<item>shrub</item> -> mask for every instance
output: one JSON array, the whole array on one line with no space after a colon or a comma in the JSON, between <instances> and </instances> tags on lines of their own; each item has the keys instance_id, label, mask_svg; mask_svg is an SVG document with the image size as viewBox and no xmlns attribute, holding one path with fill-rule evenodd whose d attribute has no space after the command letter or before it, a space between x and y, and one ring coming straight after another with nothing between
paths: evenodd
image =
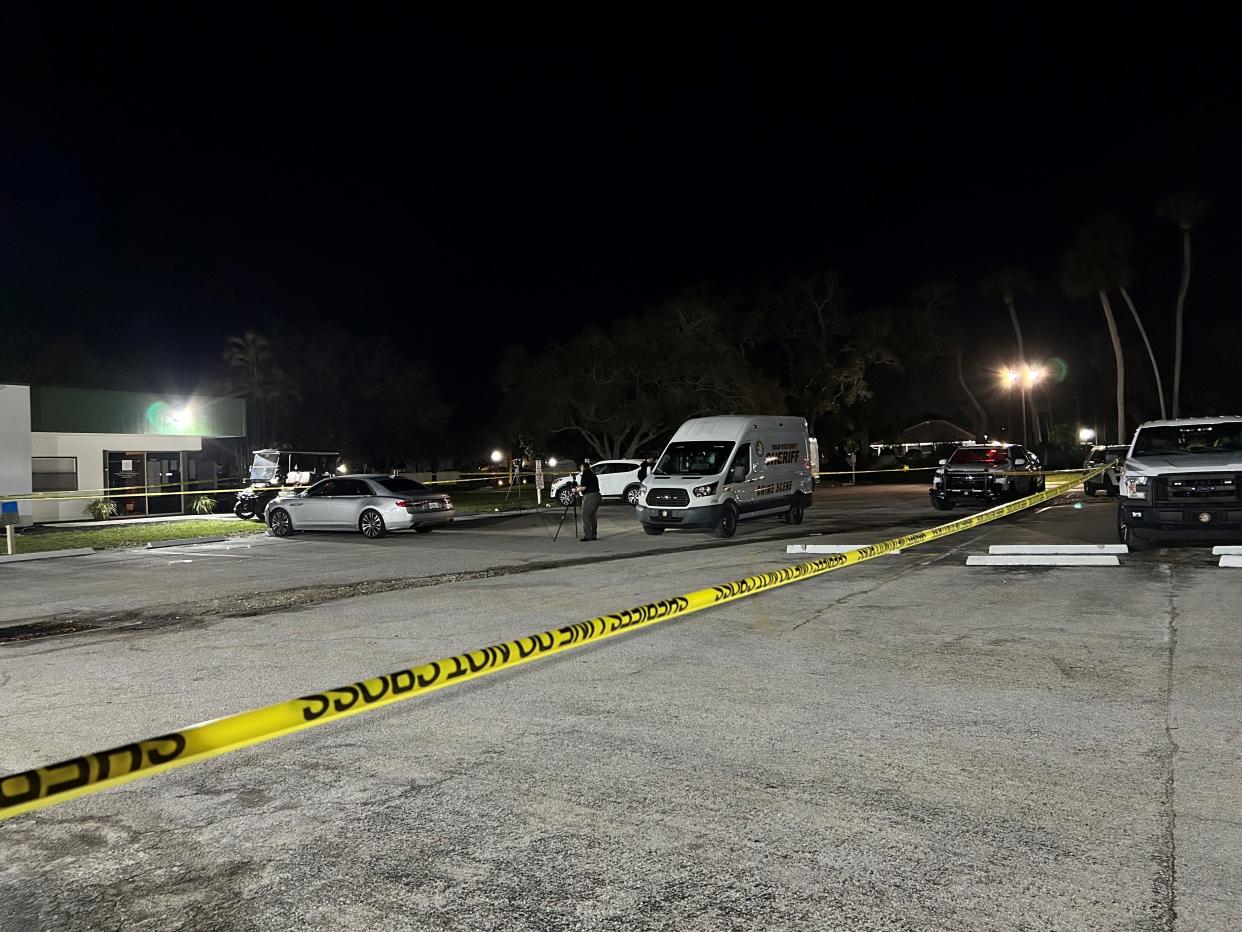
<instances>
[{"instance_id":1,"label":"shrub","mask_svg":"<svg viewBox=\"0 0 1242 932\"><path fill-rule=\"evenodd\" d=\"M201 515L206 515L214 512L217 504L215 499L209 495L201 495L194 499L191 505L191 510L195 513Z\"/></svg>"},{"instance_id":2,"label":"shrub","mask_svg":"<svg viewBox=\"0 0 1242 932\"><path fill-rule=\"evenodd\" d=\"M90 501L86 507L86 511L97 520L103 520L107 518L116 516L118 513L118 507L115 501L109 498L101 498Z\"/></svg>"}]
</instances>

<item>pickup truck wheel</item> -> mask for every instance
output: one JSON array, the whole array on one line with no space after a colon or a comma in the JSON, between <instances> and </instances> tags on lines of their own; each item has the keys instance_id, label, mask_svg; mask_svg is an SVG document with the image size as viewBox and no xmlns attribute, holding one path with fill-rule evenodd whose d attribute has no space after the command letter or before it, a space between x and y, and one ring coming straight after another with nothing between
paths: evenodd
<instances>
[{"instance_id":1,"label":"pickup truck wheel","mask_svg":"<svg viewBox=\"0 0 1242 932\"><path fill-rule=\"evenodd\" d=\"M1083 489L1083 494L1087 497L1094 497L1098 489L1093 486L1084 484Z\"/></svg>"},{"instance_id":2,"label":"pickup truck wheel","mask_svg":"<svg viewBox=\"0 0 1242 932\"><path fill-rule=\"evenodd\" d=\"M945 511L951 510L954 506L953 502L942 499L934 494L930 494L930 500L932 505L936 510Z\"/></svg>"},{"instance_id":3,"label":"pickup truck wheel","mask_svg":"<svg viewBox=\"0 0 1242 932\"><path fill-rule=\"evenodd\" d=\"M1131 552L1137 552L1148 549L1152 543L1149 539L1129 527L1121 520L1119 511L1118 524L1118 537L1120 542L1126 545Z\"/></svg>"},{"instance_id":4,"label":"pickup truck wheel","mask_svg":"<svg viewBox=\"0 0 1242 932\"><path fill-rule=\"evenodd\" d=\"M736 532L738 520L738 514L737 507L730 501L725 504L718 522L714 529L715 536L722 538L731 538Z\"/></svg>"}]
</instances>

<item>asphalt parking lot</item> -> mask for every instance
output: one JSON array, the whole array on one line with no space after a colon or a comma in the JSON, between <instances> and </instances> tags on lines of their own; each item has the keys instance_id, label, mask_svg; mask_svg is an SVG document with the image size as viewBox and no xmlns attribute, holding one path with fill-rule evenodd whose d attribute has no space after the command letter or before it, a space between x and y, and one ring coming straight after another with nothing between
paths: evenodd
<instances>
[{"instance_id":1,"label":"asphalt parking lot","mask_svg":"<svg viewBox=\"0 0 1242 932\"><path fill-rule=\"evenodd\" d=\"M985 527L464 685L0 823L0 927L7 929L1072 929L1225 929L1242 927L1242 793L1237 576L1200 548L1151 550L1104 568L966 567L966 556L995 543L1114 543L1114 502L1071 496ZM622 508L604 510L600 544L556 541L534 517L376 542L330 534L6 566L0 632L29 625L30 639L1 642L0 772L5 773L783 565L787 542L870 542L954 518L929 511L923 485L828 490L801 528L753 523L724 545L696 534L646 538Z\"/></svg>"}]
</instances>

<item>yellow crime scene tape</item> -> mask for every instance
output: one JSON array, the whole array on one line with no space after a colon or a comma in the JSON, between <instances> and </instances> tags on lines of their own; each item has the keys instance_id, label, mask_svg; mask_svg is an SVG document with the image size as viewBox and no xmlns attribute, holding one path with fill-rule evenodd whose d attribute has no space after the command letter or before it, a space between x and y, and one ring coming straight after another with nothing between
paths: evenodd
<instances>
[{"instance_id":1,"label":"yellow crime scene tape","mask_svg":"<svg viewBox=\"0 0 1242 932\"><path fill-rule=\"evenodd\" d=\"M1082 476L1041 492L929 529L837 554L829 554L806 562L577 622L318 693L245 711L161 735L0 778L0 819L16 816L144 777L412 698L612 637L815 577L890 553L934 541L1008 516L1061 495ZM1105 466L1086 475L1086 479L1103 473Z\"/></svg>"},{"instance_id":2,"label":"yellow crime scene tape","mask_svg":"<svg viewBox=\"0 0 1242 932\"><path fill-rule=\"evenodd\" d=\"M94 500L100 498L144 498L164 496L233 494L247 490L251 486L235 486L224 488L206 489L182 488L180 483L162 484L55 492L38 492L0 495L0 500L46 502L85 500ZM487 477L482 476L467 478L436 480L419 480L421 485L473 484L499 482L508 482L509 476L505 474L492 474ZM533 473L520 473L519 480L533 480L537 477ZM280 491L301 490L307 486L281 487ZM218 480L195 480L184 484L188 486ZM544 473L545 480L558 479L560 474ZM158 491L140 491L156 488Z\"/></svg>"}]
</instances>

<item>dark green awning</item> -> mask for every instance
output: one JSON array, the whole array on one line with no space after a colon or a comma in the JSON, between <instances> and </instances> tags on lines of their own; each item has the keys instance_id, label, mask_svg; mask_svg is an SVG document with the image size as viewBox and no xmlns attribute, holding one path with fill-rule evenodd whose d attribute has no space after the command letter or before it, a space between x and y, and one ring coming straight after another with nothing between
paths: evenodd
<instances>
[{"instance_id":1,"label":"dark green awning","mask_svg":"<svg viewBox=\"0 0 1242 932\"><path fill-rule=\"evenodd\" d=\"M31 429L36 432L77 433L151 434L219 437L245 436L245 399L195 396L170 396L133 392L42 387L31 386L30 390L31 402Z\"/></svg>"}]
</instances>

